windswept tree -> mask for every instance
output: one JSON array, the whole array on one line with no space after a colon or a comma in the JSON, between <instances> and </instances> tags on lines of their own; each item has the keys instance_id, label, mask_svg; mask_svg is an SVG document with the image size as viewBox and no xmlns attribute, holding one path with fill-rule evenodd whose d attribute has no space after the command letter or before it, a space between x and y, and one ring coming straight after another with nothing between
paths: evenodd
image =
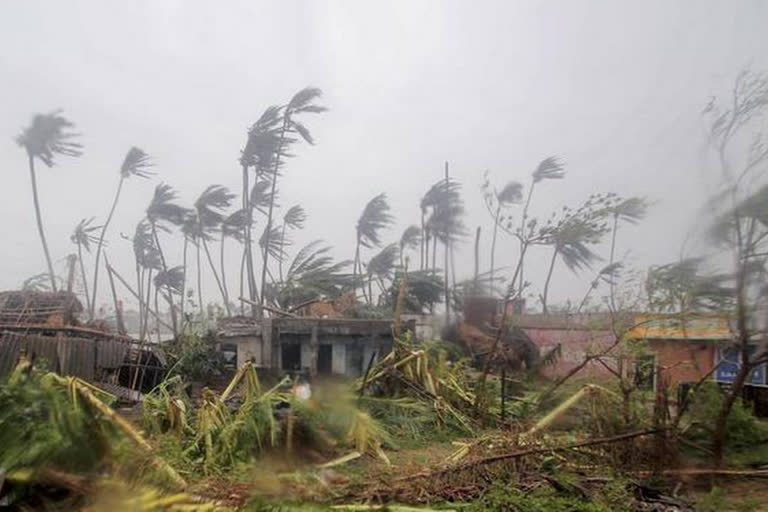
<instances>
[{"instance_id":1,"label":"windswept tree","mask_svg":"<svg viewBox=\"0 0 768 512\"><path fill-rule=\"evenodd\" d=\"M177 227L182 226L188 215L188 211L184 208L175 203L177 195L170 185L163 183L156 185L152 199L146 210L146 218L150 225L154 243L160 258L162 271L167 272L169 268L159 240L158 229L169 233L172 227ZM174 337L178 334L177 316L173 301L173 293L168 289L168 295L171 307L170 308Z\"/></svg>"},{"instance_id":2,"label":"windswept tree","mask_svg":"<svg viewBox=\"0 0 768 512\"><path fill-rule=\"evenodd\" d=\"M291 245L291 241L283 238L284 229L280 226L276 226L268 231L266 225L259 239L259 246L263 254L267 254L274 260L280 262L285 256L285 247ZM277 281L271 271L267 269L268 275L272 284L276 284Z\"/></svg>"},{"instance_id":3,"label":"windswept tree","mask_svg":"<svg viewBox=\"0 0 768 512\"><path fill-rule=\"evenodd\" d=\"M70 239L77 247L77 257L79 264L86 302L86 304L90 304L89 291L83 256L83 248L90 253L91 245L97 243L98 239L94 233L102 227L97 225L92 225L94 218L83 218L77 225Z\"/></svg>"},{"instance_id":4,"label":"windswept tree","mask_svg":"<svg viewBox=\"0 0 768 512\"><path fill-rule=\"evenodd\" d=\"M335 262L329 253L332 247L323 245L322 240L316 240L306 245L299 250L287 268L284 281L278 286L268 287L271 301L283 309L290 310L310 300L322 298L335 299L340 297L351 283L350 275L344 272L345 268L349 266L350 261Z\"/></svg>"},{"instance_id":5,"label":"windswept tree","mask_svg":"<svg viewBox=\"0 0 768 512\"><path fill-rule=\"evenodd\" d=\"M231 315L231 310L227 295L212 258L208 245L208 240L213 238L213 233L221 230L221 225L224 219L223 211L229 208L235 196L225 187L221 185L209 185L194 203L194 207L200 232L199 240L202 244L210 267L222 297L228 315Z\"/></svg>"},{"instance_id":6,"label":"windswept tree","mask_svg":"<svg viewBox=\"0 0 768 512\"><path fill-rule=\"evenodd\" d=\"M487 208L492 217L494 225L492 233L489 278L489 288L493 294L494 285L495 257L498 229L500 225L506 225L507 229L511 229L512 216L507 210L511 206L522 202L523 192L522 184L516 181L510 181L499 191L494 188L491 184L487 173L482 187L485 203Z\"/></svg>"},{"instance_id":7,"label":"windswept tree","mask_svg":"<svg viewBox=\"0 0 768 512\"><path fill-rule=\"evenodd\" d=\"M221 281L225 296L225 303L230 303L230 297L226 279L225 260L225 240L229 237L242 244L246 241L244 236L246 225L251 222L249 211L241 208L224 218L221 224L220 257L220 265Z\"/></svg>"},{"instance_id":8,"label":"windswept tree","mask_svg":"<svg viewBox=\"0 0 768 512\"><path fill-rule=\"evenodd\" d=\"M133 236L131 240L135 259L137 282L137 292L139 300L139 331L140 339L144 340L148 327L148 323L153 272L161 270L162 266L159 252L152 232L152 228L148 220L142 219L137 225Z\"/></svg>"},{"instance_id":9,"label":"windswept tree","mask_svg":"<svg viewBox=\"0 0 768 512\"><path fill-rule=\"evenodd\" d=\"M270 178L272 186L270 195L271 199L267 215L267 222L265 231L267 238L264 244L263 261L261 280L261 296L260 303L264 303L264 286L266 281L269 259L270 238L274 230L273 225L274 201L279 173L283 157L289 155L289 149L299 138L312 145L314 144L314 140L308 128L299 119L306 114L315 114L325 112L326 108L316 103L323 93L319 88L307 87L296 93L282 110L282 124L279 135L279 140L274 156L272 170Z\"/></svg>"},{"instance_id":10,"label":"windswept tree","mask_svg":"<svg viewBox=\"0 0 768 512\"><path fill-rule=\"evenodd\" d=\"M97 297L99 272L100 266L100 258L107 230L112 220L122 191L124 181L133 176L140 178L148 178L154 174L150 169L153 166L150 158L142 149L135 147L131 147L127 153L120 168L120 175L116 192L109 212L106 220L101 229L96 248L96 253L94 266L93 285L93 293L91 302L89 302L89 316L93 319Z\"/></svg>"},{"instance_id":11,"label":"windswept tree","mask_svg":"<svg viewBox=\"0 0 768 512\"><path fill-rule=\"evenodd\" d=\"M161 290L165 289L167 295L163 296L172 309L174 302L172 295L176 294L180 295L183 291L184 273L182 266L176 266L165 270L159 271L155 276L153 281L155 289L154 299L155 305L155 311L159 314L158 296ZM161 333L160 320L158 315L156 325L156 331L159 343L161 339Z\"/></svg>"},{"instance_id":12,"label":"windswept tree","mask_svg":"<svg viewBox=\"0 0 768 512\"><path fill-rule=\"evenodd\" d=\"M282 108L278 106L270 106L254 124L249 128L246 144L241 153L240 162L242 170L242 209L251 213L254 207L252 198L250 180L250 168L255 169L256 181L269 175L280 144L280 133L282 122L281 114ZM244 226L244 245L243 266L246 271L250 301L255 301L258 295L256 288L255 272L253 262L251 224L250 222ZM254 314L261 312L254 307ZM241 271L241 289L243 277ZM253 216L249 214L249 218Z\"/></svg>"},{"instance_id":13,"label":"windswept tree","mask_svg":"<svg viewBox=\"0 0 768 512\"><path fill-rule=\"evenodd\" d=\"M297 230L303 229L307 216L302 206L300 205L294 205L286 211L283 217L282 231L280 238L281 243L280 252L284 253L282 245L286 239L286 229ZM283 280L283 257L279 261L279 278L282 283Z\"/></svg>"},{"instance_id":14,"label":"windswept tree","mask_svg":"<svg viewBox=\"0 0 768 512\"><path fill-rule=\"evenodd\" d=\"M625 199L621 199L614 196L614 203L607 208L607 212L612 218L612 229L609 265L615 262L616 237L620 221L631 224L635 224L644 218L647 212L648 205L645 198L637 197L630 197ZM610 304L612 309L616 310L615 297L615 280L610 282Z\"/></svg>"},{"instance_id":15,"label":"windswept tree","mask_svg":"<svg viewBox=\"0 0 768 512\"><path fill-rule=\"evenodd\" d=\"M603 267L598 271L594 278L590 281L589 286L578 307L576 313L581 313L584 307L587 303L592 293L597 290L601 283L607 284L610 286L616 279L624 264L620 262L614 262Z\"/></svg>"},{"instance_id":16,"label":"windswept tree","mask_svg":"<svg viewBox=\"0 0 768 512\"><path fill-rule=\"evenodd\" d=\"M592 263L599 258L589 246L599 243L606 232L607 228L600 210L596 210L604 198L593 195L586 203L574 211L567 207L563 211L563 216L556 222L551 225L548 242L552 247L552 254L541 297L543 312L548 314L548 293L556 261L560 257L568 269L575 273L586 268L591 268Z\"/></svg>"},{"instance_id":17,"label":"windswept tree","mask_svg":"<svg viewBox=\"0 0 768 512\"><path fill-rule=\"evenodd\" d=\"M391 280L393 276L397 263L399 255L399 248L397 244L391 244L386 246L369 260L366 267L369 303L373 305L373 297L372 282L375 280L379 288L379 293L384 294L386 290L385 280Z\"/></svg>"},{"instance_id":18,"label":"windswept tree","mask_svg":"<svg viewBox=\"0 0 768 512\"><path fill-rule=\"evenodd\" d=\"M82 145L74 141L78 134L69 131L74 127L73 123L61 115L61 111L55 111L48 114L38 114L34 116L29 127L25 128L16 138L17 144L25 149L27 154L37 226L47 266L51 290L56 291L56 281L51 257L44 231L36 178L35 159L39 160L48 167L53 167L56 155L78 157L82 155Z\"/></svg>"},{"instance_id":19,"label":"windswept tree","mask_svg":"<svg viewBox=\"0 0 768 512\"><path fill-rule=\"evenodd\" d=\"M385 193L381 193L370 200L364 208L356 224L356 243L355 254L353 262L353 278L355 289L358 286L357 279L363 276L360 252L361 247L369 249L381 246L381 231L387 228L394 222L394 218L390 213L390 208Z\"/></svg>"},{"instance_id":20,"label":"windswept tree","mask_svg":"<svg viewBox=\"0 0 768 512\"><path fill-rule=\"evenodd\" d=\"M415 225L409 225L403 232L399 241L400 265L404 270L408 262L407 251L420 247L422 236L422 232L420 227Z\"/></svg>"},{"instance_id":21,"label":"windswept tree","mask_svg":"<svg viewBox=\"0 0 768 512\"><path fill-rule=\"evenodd\" d=\"M529 211L535 186L544 181L564 179L565 171L562 165L555 156L551 156L541 161L531 175L531 182L528 189L528 193L522 213L520 226L517 232L520 249L518 263L510 285L514 286L516 279L518 283L516 294L518 296L522 293L524 286L524 261L527 250L532 244L529 236L535 229L535 224L529 217Z\"/></svg>"}]
</instances>

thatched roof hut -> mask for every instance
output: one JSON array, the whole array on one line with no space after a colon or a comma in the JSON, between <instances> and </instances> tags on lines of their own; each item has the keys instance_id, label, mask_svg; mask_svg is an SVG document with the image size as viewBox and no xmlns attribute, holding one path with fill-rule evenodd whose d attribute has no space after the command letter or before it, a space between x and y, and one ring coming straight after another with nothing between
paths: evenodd
<instances>
[{"instance_id":1,"label":"thatched roof hut","mask_svg":"<svg viewBox=\"0 0 768 512\"><path fill-rule=\"evenodd\" d=\"M49 325L53 326L76 325L78 321L78 314L83 311L83 307L75 294L65 291L51 292L20 290L0 292L0 325Z\"/></svg>"}]
</instances>

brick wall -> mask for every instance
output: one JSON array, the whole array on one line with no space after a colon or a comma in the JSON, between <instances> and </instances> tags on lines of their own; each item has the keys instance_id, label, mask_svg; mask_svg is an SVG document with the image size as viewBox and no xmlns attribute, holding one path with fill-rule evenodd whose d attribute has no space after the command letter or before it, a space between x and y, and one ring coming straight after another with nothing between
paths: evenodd
<instances>
[{"instance_id":1,"label":"brick wall","mask_svg":"<svg viewBox=\"0 0 768 512\"><path fill-rule=\"evenodd\" d=\"M697 382L711 370L714 364L715 350L715 342L708 340L701 341L689 340L667 340L657 339L649 341L649 349L657 355L656 364L659 372L658 377L666 380L668 384L673 386L683 382Z\"/></svg>"},{"instance_id":2,"label":"brick wall","mask_svg":"<svg viewBox=\"0 0 768 512\"><path fill-rule=\"evenodd\" d=\"M539 348L542 356L546 354L560 344L561 348L561 357L555 365L546 367L541 372L545 377L557 377L566 373L582 362L587 354L597 352L613 343L614 338L611 332L604 330L596 330L580 328L524 328L525 331ZM582 369L580 375L588 377L600 377L609 376L610 372L600 363L592 361ZM605 362L615 368L613 359L606 358Z\"/></svg>"}]
</instances>

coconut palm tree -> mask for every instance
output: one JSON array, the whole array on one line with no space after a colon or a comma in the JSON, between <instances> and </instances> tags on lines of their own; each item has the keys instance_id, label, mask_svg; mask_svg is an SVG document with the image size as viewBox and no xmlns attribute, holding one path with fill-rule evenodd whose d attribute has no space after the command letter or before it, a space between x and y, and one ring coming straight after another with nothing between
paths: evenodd
<instances>
[{"instance_id":1,"label":"coconut palm tree","mask_svg":"<svg viewBox=\"0 0 768 512\"><path fill-rule=\"evenodd\" d=\"M220 254L220 269L222 286L226 297L224 302L229 304L229 292L226 279L226 275L224 261L225 249L225 240L229 237L243 244L245 243L245 225L251 222L248 210L240 208L222 220L221 227ZM245 266L241 266L242 271Z\"/></svg>"},{"instance_id":2,"label":"coconut palm tree","mask_svg":"<svg viewBox=\"0 0 768 512\"><path fill-rule=\"evenodd\" d=\"M522 184L516 181L510 181L499 191L492 187L486 173L486 178L483 187L485 203L492 216L494 224L492 235L492 239L490 255L489 286L491 293L494 287L495 257L498 229L501 224L506 222L508 225L512 217L506 215L501 215L503 211L513 205L521 202L523 197L522 190Z\"/></svg>"},{"instance_id":3,"label":"coconut palm tree","mask_svg":"<svg viewBox=\"0 0 768 512\"><path fill-rule=\"evenodd\" d=\"M264 288L268 267L269 253L268 249L271 245L269 239L273 232L273 215L277 180L281 163L283 157L288 155L288 148L300 138L311 145L315 142L309 130L297 119L301 114L318 113L326 112L327 108L314 103L322 96L322 91L317 88L307 87L296 93L282 110L282 125L279 137L279 142L276 149L270 178L272 183L271 192L271 199L267 215L267 224L265 230L267 238L264 245L262 274L261 279L261 297L260 301L263 305L264 297Z\"/></svg>"},{"instance_id":4,"label":"coconut palm tree","mask_svg":"<svg viewBox=\"0 0 768 512\"><path fill-rule=\"evenodd\" d=\"M276 226L269 230L268 231L266 225L259 240L259 244L262 254L267 254L275 260L279 262L285 257L284 249L285 247L291 245L291 242L282 238L284 230L282 226ZM272 283L276 285L276 280L269 269L266 269Z\"/></svg>"},{"instance_id":5,"label":"coconut palm tree","mask_svg":"<svg viewBox=\"0 0 768 512\"><path fill-rule=\"evenodd\" d=\"M298 230L303 229L307 216L302 206L298 205L295 205L288 209L283 218L282 232L280 238L281 243L280 252L283 253L282 243L286 240L286 228L290 228L292 230ZM283 259L279 259L279 276L281 283L283 280L283 264L282 266Z\"/></svg>"},{"instance_id":6,"label":"coconut palm tree","mask_svg":"<svg viewBox=\"0 0 768 512\"><path fill-rule=\"evenodd\" d=\"M420 246L422 238L422 231L420 227L415 225L410 225L405 229L400 238L399 245L400 261L400 265L403 269L407 260L405 253L410 249L414 249Z\"/></svg>"},{"instance_id":7,"label":"coconut palm tree","mask_svg":"<svg viewBox=\"0 0 768 512\"><path fill-rule=\"evenodd\" d=\"M79 157L82 153L82 145L74 141L76 134L69 131L74 127L73 123L61 115L61 111L55 111L48 114L38 114L33 117L31 124L16 137L17 144L26 150L32 187L33 199L38 231L40 237L47 266L52 291L56 291L56 281L51 258L44 231L36 178L35 159L39 160L50 169L55 163L54 159L57 155Z\"/></svg>"},{"instance_id":8,"label":"coconut palm tree","mask_svg":"<svg viewBox=\"0 0 768 512\"><path fill-rule=\"evenodd\" d=\"M151 201L146 210L146 217L151 227L152 234L160 259L163 271L167 272L169 268L158 237L158 230L169 232L171 226L182 226L188 216L188 211L174 202L177 195L170 185L163 183L159 183L156 187ZM171 303L171 317L174 334L176 337L178 330L176 311L173 305L173 294L168 289L168 296Z\"/></svg>"},{"instance_id":9,"label":"coconut palm tree","mask_svg":"<svg viewBox=\"0 0 768 512\"><path fill-rule=\"evenodd\" d=\"M284 280L279 287L271 287L271 300L284 309L288 310L297 305L319 297L338 298L351 283L350 275L342 272L351 262L347 260L335 263L330 255L331 247L323 245L322 240L315 240L301 248L288 266Z\"/></svg>"},{"instance_id":10,"label":"coconut palm tree","mask_svg":"<svg viewBox=\"0 0 768 512\"><path fill-rule=\"evenodd\" d=\"M154 300L155 306L155 311L159 314L158 298L161 289L166 289L168 293L164 297L172 310L174 302L172 295L182 293L184 279L184 270L182 266L176 266L165 270L159 271L155 276L153 281L155 288ZM156 326L158 341L161 342L160 333L160 320L158 315Z\"/></svg>"},{"instance_id":11,"label":"coconut palm tree","mask_svg":"<svg viewBox=\"0 0 768 512\"><path fill-rule=\"evenodd\" d=\"M133 176L146 179L154 174L150 169L153 165L149 156L142 149L135 147L131 147L127 153L120 168L120 175L117 188L106 222L101 226L101 230L96 248L95 264L94 268L92 301L88 304L90 318L93 319L97 297L100 256L101 256L105 235L114 215L121 193L124 181Z\"/></svg>"},{"instance_id":12,"label":"coconut palm tree","mask_svg":"<svg viewBox=\"0 0 768 512\"><path fill-rule=\"evenodd\" d=\"M194 204L200 230L200 234L199 239L203 246L212 272L216 281L227 311L228 315L231 315L230 306L227 299L227 294L225 291L210 253L207 241L212 238L211 234L217 230L219 230L224 218L222 211L228 208L235 196L226 187L219 185L212 185L207 187Z\"/></svg>"},{"instance_id":13,"label":"coconut palm tree","mask_svg":"<svg viewBox=\"0 0 768 512\"><path fill-rule=\"evenodd\" d=\"M551 232L550 244L554 247L541 298L543 312L548 314L548 293L556 260L559 255L568 269L575 273L584 268L591 268L592 263L599 258L587 245L599 242L604 232L599 224L588 218L575 217L567 220Z\"/></svg>"},{"instance_id":14,"label":"coconut palm tree","mask_svg":"<svg viewBox=\"0 0 768 512\"><path fill-rule=\"evenodd\" d=\"M520 281L517 288L517 294L521 294L524 287L523 265L526 252L530 245L526 240L526 228L530 225L529 216L529 210L534 190L537 184L543 181L561 179L566 175L562 164L558 161L557 157L551 156L541 161L531 175L531 183L529 187L527 197L521 218L521 222L518 233L518 237L520 241L520 253L517 267L511 283L513 287L516 279Z\"/></svg>"},{"instance_id":15,"label":"coconut palm tree","mask_svg":"<svg viewBox=\"0 0 768 512\"><path fill-rule=\"evenodd\" d=\"M102 228L99 226L91 225L95 218L84 218L79 222L70 238L73 243L77 245L77 257L83 282L86 304L90 304L89 291L82 252L83 248L90 253L91 243L96 243L99 239L92 233Z\"/></svg>"},{"instance_id":16,"label":"coconut palm tree","mask_svg":"<svg viewBox=\"0 0 768 512\"><path fill-rule=\"evenodd\" d=\"M399 248L398 244L391 244L386 246L379 252L370 259L366 267L367 274L369 303L373 306L372 281L375 279L379 287L380 294L384 294L386 290L384 280L392 278L399 255Z\"/></svg>"},{"instance_id":17,"label":"coconut palm tree","mask_svg":"<svg viewBox=\"0 0 768 512\"><path fill-rule=\"evenodd\" d=\"M140 339L144 339L148 325L148 318L150 306L150 295L153 271L161 270L162 265L159 253L152 232L152 228L148 220L142 219L137 225L132 239L132 243L135 260L137 279L137 294L139 298L139 327Z\"/></svg>"},{"instance_id":18,"label":"coconut palm tree","mask_svg":"<svg viewBox=\"0 0 768 512\"><path fill-rule=\"evenodd\" d=\"M613 217L613 225L612 229L609 265L614 263L617 230L618 232L619 221L623 221L631 224L635 224L641 220L646 215L648 206L646 199L641 197L631 197L619 201L608 209L608 213ZM616 307L615 300L615 281L610 281L610 301L611 307L614 311Z\"/></svg>"},{"instance_id":19,"label":"coconut palm tree","mask_svg":"<svg viewBox=\"0 0 768 512\"><path fill-rule=\"evenodd\" d=\"M394 222L394 218L390 213L390 208L385 193L381 193L370 200L364 208L356 224L356 243L355 256L353 262L353 278L355 289L357 285L358 270L362 278L362 265L360 257L360 247L369 248L377 247L381 246L380 232L388 227Z\"/></svg>"}]
</instances>

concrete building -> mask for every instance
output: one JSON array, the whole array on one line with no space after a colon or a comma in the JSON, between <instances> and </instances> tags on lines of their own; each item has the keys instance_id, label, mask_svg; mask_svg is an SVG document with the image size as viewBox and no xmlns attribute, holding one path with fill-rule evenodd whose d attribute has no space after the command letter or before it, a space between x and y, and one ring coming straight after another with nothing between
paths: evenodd
<instances>
[{"instance_id":1,"label":"concrete building","mask_svg":"<svg viewBox=\"0 0 768 512\"><path fill-rule=\"evenodd\" d=\"M301 373L312 375L335 375L353 377L361 376L371 360L376 361L391 351L393 341L391 320L368 320L329 318L295 318L287 317L266 318L258 322L254 318L242 317L233 317L220 320L218 339L224 351L235 352L238 367L251 360L258 366L282 372Z\"/></svg>"}]
</instances>

